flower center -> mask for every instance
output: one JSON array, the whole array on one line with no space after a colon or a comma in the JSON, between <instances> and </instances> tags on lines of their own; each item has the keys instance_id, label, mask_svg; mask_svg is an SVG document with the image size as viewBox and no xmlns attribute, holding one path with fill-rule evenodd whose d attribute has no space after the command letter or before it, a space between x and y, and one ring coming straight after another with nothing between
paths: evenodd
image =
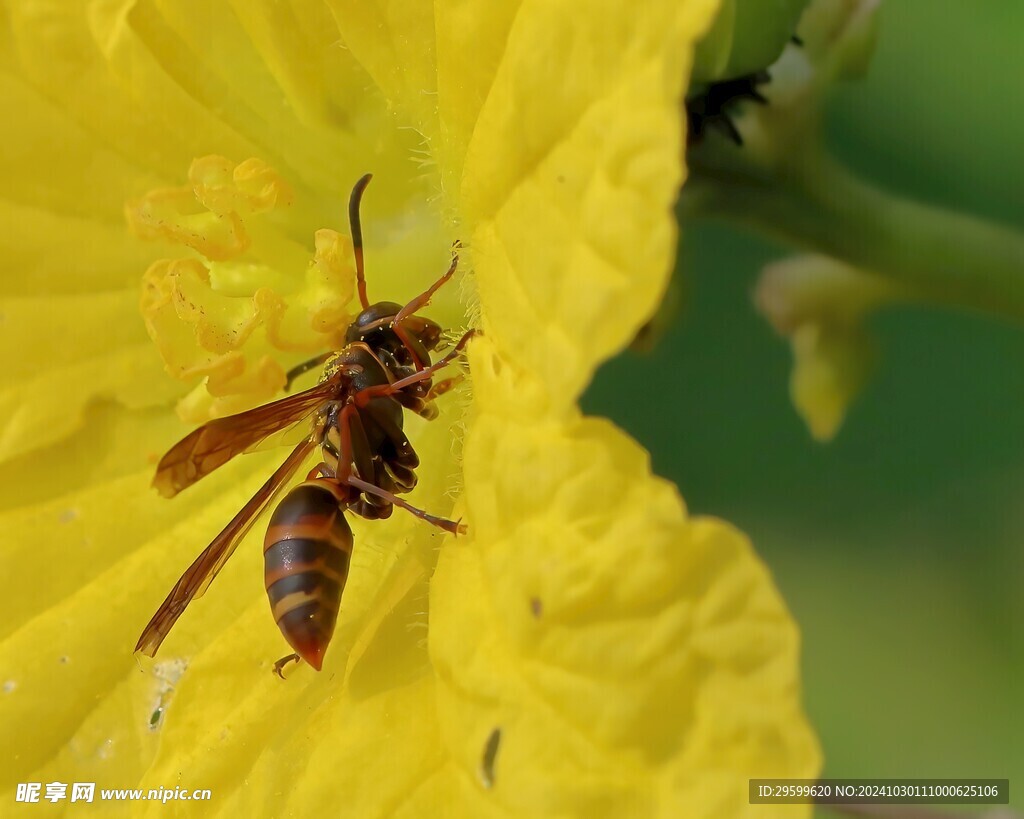
<instances>
[{"instance_id":1,"label":"flower center","mask_svg":"<svg viewBox=\"0 0 1024 819\"><path fill-rule=\"evenodd\" d=\"M349 322L355 279L350 238L329 229L316 230L313 250L289 238L286 210L295 198L289 185L275 170L257 158L236 164L220 156L205 156L191 162L188 185L153 190L125 207L129 226L139 237L177 244L182 255L155 261L143 275L140 307L144 321L170 375L199 385L178 404L179 415L188 423L199 423L265 402L284 387L286 370L280 359L300 360L312 353L340 347L342 332Z\"/></svg>"}]
</instances>

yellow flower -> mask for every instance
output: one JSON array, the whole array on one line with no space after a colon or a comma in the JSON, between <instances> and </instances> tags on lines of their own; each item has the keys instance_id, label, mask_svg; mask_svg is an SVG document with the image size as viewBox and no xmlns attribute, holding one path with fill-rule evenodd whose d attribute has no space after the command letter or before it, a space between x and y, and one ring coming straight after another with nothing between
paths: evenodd
<instances>
[{"instance_id":1,"label":"yellow flower","mask_svg":"<svg viewBox=\"0 0 1024 819\"><path fill-rule=\"evenodd\" d=\"M8 591L0 600L0 722L5 734L3 798L12 803L17 782L93 782L105 787L211 789L209 812L230 815L468 816L768 816L771 809L746 805L750 776L816 776L819 752L799 704L796 628L745 537L722 521L688 517L675 488L651 475L646 452L606 420L582 418L575 402L599 363L627 343L660 301L677 238L670 208L683 179L680 105L696 39L711 21L711 0L646 4L459 4L25 2L9 9L0 95L18 124L5 146L3 322L2 529ZM407 423L422 461L421 484L409 499L435 513L463 515L469 535L443 538L406 514L381 522L353 521L357 545L338 629L321 673L299 667L282 683L268 669L287 650L268 614L256 545L245 542L202 600L192 605L153 661L132 657L135 638L174 579L282 459L279 451L241 457L169 503L148 489L154 459L198 419L262 401L280 387L280 372L329 334L347 295L344 201L354 179L373 170L363 214L370 298L408 299L443 272L452 239L464 243L462 284L444 288L425 313L452 329L478 323L485 333L469 347L472 387L442 400L440 419Z\"/></svg>"}]
</instances>

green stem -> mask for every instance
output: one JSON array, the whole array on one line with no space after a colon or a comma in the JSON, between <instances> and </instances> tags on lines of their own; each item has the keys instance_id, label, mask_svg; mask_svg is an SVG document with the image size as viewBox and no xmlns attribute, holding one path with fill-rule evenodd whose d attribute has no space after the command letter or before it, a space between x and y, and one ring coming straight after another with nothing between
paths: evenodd
<instances>
[{"instance_id":1,"label":"green stem","mask_svg":"<svg viewBox=\"0 0 1024 819\"><path fill-rule=\"evenodd\" d=\"M900 283L922 300L975 308L1024 320L1024 233L968 216L900 198L860 180L835 160L819 152L797 158L796 164L772 172L739 161L716 152L702 162L701 147L691 154L691 177L684 190L682 209L687 215L735 219L771 236L832 257Z\"/></svg>"}]
</instances>

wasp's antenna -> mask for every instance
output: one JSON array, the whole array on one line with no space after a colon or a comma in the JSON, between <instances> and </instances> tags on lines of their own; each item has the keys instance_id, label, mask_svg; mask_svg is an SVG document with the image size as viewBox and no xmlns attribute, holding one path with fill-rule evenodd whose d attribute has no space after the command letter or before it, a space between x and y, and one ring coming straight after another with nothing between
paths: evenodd
<instances>
[{"instance_id":1,"label":"wasp's antenna","mask_svg":"<svg viewBox=\"0 0 1024 819\"><path fill-rule=\"evenodd\" d=\"M368 173L359 179L355 185L350 197L349 208L349 217L357 275L357 284L360 301L364 310L369 307L364 271L362 238L359 213L360 204L363 192L372 178L372 174Z\"/></svg>"}]
</instances>

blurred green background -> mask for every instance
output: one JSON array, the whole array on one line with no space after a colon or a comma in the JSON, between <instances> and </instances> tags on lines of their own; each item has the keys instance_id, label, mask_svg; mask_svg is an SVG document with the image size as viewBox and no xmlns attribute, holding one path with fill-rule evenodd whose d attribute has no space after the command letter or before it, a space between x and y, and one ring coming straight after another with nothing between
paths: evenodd
<instances>
[{"instance_id":1,"label":"blurred green background","mask_svg":"<svg viewBox=\"0 0 1024 819\"><path fill-rule=\"evenodd\" d=\"M814 444L788 400L789 348L753 311L750 295L759 268L787 250L724 225L686 225L678 267L688 293L683 313L652 355L625 354L603 367L583 402L586 412L611 416L650 450L655 471L677 482L692 512L725 517L750 534L802 628L805 703L825 749L827 777L1010 777L1012 806L1024 807L1024 687L1022 639L1024 568L1024 329L986 316L902 309L876 316L872 323L880 350L877 372L831 445ZM867 80L840 88L830 103L827 127L829 144L852 168L892 191L1024 227L1024 4L1018 0L902 0L883 6L878 49Z\"/></svg>"}]
</instances>

